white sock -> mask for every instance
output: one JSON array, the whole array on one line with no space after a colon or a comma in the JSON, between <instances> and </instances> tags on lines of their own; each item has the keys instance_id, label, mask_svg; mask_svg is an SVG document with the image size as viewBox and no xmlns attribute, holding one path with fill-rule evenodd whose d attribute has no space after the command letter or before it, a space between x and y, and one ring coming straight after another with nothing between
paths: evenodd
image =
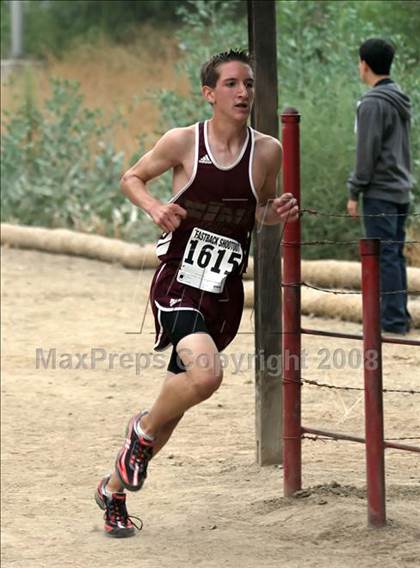
<instances>
[{"instance_id":1,"label":"white sock","mask_svg":"<svg viewBox=\"0 0 420 568\"><path fill-rule=\"evenodd\" d=\"M154 441L154 437L150 435L145 433L141 427L140 422L142 416L148 413L149 412L145 411L141 415L138 421L136 422L135 427L135 431L139 437L143 437L144 438L148 441L152 442Z\"/></svg>"}]
</instances>

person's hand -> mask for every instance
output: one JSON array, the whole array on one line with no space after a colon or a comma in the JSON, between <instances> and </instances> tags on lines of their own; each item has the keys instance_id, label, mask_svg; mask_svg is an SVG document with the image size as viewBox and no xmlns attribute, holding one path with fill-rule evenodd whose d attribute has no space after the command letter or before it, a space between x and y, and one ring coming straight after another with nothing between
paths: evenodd
<instances>
[{"instance_id":1,"label":"person's hand","mask_svg":"<svg viewBox=\"0 0 420 568\"><path fill-rule=\"evenodd\" d=\"M187 211L177 204L173 203L166 204L158 203L148 211L149 213L156 225L157 225L166 233L172 232L179 227L183 219L187 218Z\"/></svg>"},{"instance_id":2,"label":"person's hand","mask_svg":"<svg viewBox=\"0 0 420 568\"><path fill-rule=\"evenodd\" d=\"M347 211L350 216L354 218L357 218L358 216L358 201L352 200L354 199L349 199L347 203Z\"/></svg>"},{"instance_id":3,"label":"person's hand","mask_svg":"<svg viewBox=\"0 0 420 568\"><path fill-rule=\"evenodd\" d=\"M296 200L293 195L289 193L286 193L281 196L276 198L272 201L272 210L281 222L292 222L296 221L299 215L299 208Z\"/></svg>"}]
</instances>

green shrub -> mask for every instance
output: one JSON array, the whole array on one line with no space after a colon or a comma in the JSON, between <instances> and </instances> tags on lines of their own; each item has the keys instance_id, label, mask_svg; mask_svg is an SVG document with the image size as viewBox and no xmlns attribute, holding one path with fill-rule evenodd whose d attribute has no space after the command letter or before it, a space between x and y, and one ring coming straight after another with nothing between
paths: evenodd
<instances>
[{"instance_id":1,"label":"green shrub","mask_svg":"<svg viewBox=\"0 0 420 568\"><path fill-rule=\"evenodd\" d=\"M1 217L3 221L51 227L66 227L78 230L143 241L155 238L157 232L150 223L144 223L144 215L119 192L119 182L124 162L124 153L116 151L111 142L113 123L105 124L100 110L85 108L77 83L55 80L51 81L52 93L41 109L35 104L29 75L24 103L13 114L5 113L1 152L2 206Z\"/></svg>"}]
</instances>

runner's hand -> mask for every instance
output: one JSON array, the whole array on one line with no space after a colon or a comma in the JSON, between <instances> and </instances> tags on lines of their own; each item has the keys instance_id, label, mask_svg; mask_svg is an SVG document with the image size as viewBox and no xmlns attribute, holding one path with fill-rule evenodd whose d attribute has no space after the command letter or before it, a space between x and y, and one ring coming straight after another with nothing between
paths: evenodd
<instances>
[{"instance_id":1,"label":"runner's hand","mask_svg":"<svg viewBox=\"0 0 420 568\"><path fill-rule=\"evenodd\" d=\"M187 218L187 211L180 206L174 203L167 204L158 204L152 208L149 213L156 225L157 225L166 233L172 232L179 227L183 219Z\"/></svg>"},{"instance_id":2,"label":"runner's hand","mask_svg":"<svg viewBox=\"0 0 420 568\"><path fill-rule=\"evenodd\" d=\"M299 215L299 208L296 200L293 195L289 193L285 193L280 197L275 198L272 202L272 209L282 222L291 222L296 221Z\"/></svg>"}]
</instances>

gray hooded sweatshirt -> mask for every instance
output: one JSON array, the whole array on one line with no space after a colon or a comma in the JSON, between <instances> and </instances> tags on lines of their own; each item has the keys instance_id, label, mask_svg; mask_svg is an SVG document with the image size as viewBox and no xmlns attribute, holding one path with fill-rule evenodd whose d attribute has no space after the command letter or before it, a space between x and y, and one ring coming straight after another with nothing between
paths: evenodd
<instances>
[{"instance_id":1,"label":"gray hooded sweatshirt","mask_svg":"<svg viewBox=\"0 0 420 568\"><path fill-rule=\"evenodd\" d=\"M410 125L411 111L410 100L392 80L386 78L362 96L358 104L356 120L357 146L355 171L350 176L347 183L351 199L357 200L361 192L367 197L403 204L410 202L410 191L413 186L413 181L410 171Z\"/></svg>"}]
</instances>

